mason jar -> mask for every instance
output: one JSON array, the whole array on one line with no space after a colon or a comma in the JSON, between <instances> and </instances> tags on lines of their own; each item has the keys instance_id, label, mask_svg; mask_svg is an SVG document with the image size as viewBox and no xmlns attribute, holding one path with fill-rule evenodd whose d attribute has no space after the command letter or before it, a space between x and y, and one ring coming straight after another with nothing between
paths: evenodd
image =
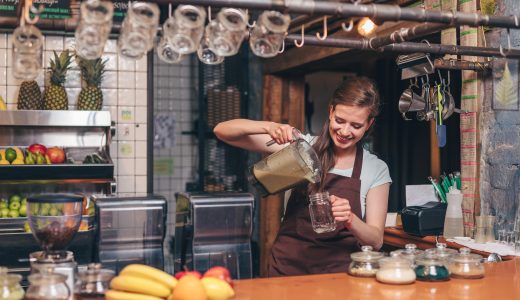
<instances>
[{"instance_id":1,"label":"mason jar","mask_svg":"<svg viewBox=\"0 0 520 300\"><path fill-rule=\"evenodd\" d=\"M112 28L113 5L110 1L90 0L82 3L80 9L81 18L75 32L75 39L76 43L75 47L78 55L86 59L91 60L96 59L102 56L106 42Z\"/></svg>"},{"instance_id":2,"label":"mason jar","mask_svg":"<svg viewBox=\"0 0 520 300\"><path fill-rule=\"evenodd\" d=\"M244 10L233 8L223 8L217 15L216 19L209 23L209 24L206 28L206 34L208 37L210 49L218 55L226 57L234 55L239 51L241 44L247 33L246 29L249 18L247 14Z\"/></svg>"},{"instance_id":3,"label":"mason jar","mask_svg":"<svg viewBox=\"0 0 520 300\"><path fill-rule=\"evenodd\" d=\"M167 19L163 26L164 37L168 40L176 51L181 54L189 54L197 51L204 32L204 28L206 13L203 7L191 5L181 5L174 11L174 16Z\"/></svg>"},{"instance_id":4,"label":"mason jar","mask_svg":"<svg viewBox=\"0 0 520 300\"><path fill-rule=\"evenodd\" d=\"M159 23L159 17L160 13L159 8L156 3L136 2L132 2L129 6L128 13L123 22L118 42L118 48L120 55L133 59L139 59L145 55L148 51L152 49L154 45L154 41Z\"/></svg>"},{"instance_id":5,"label":"mason jar","mask_svg":"<svg viewBox=\"0 0 520 300\"><path fill-rule=\"evenodd\" d=\"M277 55L283 44L284 38L290 24L291 20L290 16L276 11L265 11L258 17L257 25L251 31L249 42L251 50L255 55L266 58L273 57Z\"/></svg>"},{"instance_id":6,"label":"mason jar","mask_svg":"<svg viewBox=\"0 0 520 300\"><path fill-rule=\"evenodd\" d=\"M13 33L12 40L12 65L13 63L12 75L16 78L22 80L34 80L42 69L43 36L38 28L32 25L25 25L16 28Z\"/></svg>"},{"instance_id":7,"label":"mason jar","mask_svg":"<svg viewBox=\"0 0 520 300\"><path fill-rule=\"evenodd\" d=\"M331 204L328 192L323 192L321 193L316 193L309 196L309 212L313 230L317 233L333 232L336 228L335 218L333 217Z\"/></svg>"}]
</instances>

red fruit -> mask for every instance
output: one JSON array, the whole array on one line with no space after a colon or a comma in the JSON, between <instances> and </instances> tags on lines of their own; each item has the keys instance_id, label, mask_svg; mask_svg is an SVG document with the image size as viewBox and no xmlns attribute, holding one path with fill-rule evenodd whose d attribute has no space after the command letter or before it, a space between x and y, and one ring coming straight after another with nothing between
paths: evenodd
<instances>
[{"instance_id":1,"label":"red fruit","mask_svg":"<svg viewBox=\"0 0 520 300\"><path fill-rule=\"evenodd\" d=\"M233 282L231 277L230 272L227 268L220 266L216 266L209 269L204 273L204 277L213 277L218 278L225 281L233 287Z\"/></svg>"},{"instance_id":2,"label":"red fruit","mask_svg":"<svg viewBox=\"0 0 520 300\"><path fill-rule=\"evenodd\" d=\"M63 149L58 147L50 147L52 148L48 148L46 153L49 157L50 160L52 164L60 164L64 162L65 160L65 153Z\"/></svg>"},{"instance_id":3,"label":"red fruit","mask_svg":"<svg viewBox=\"0 0 520 300\"><path fill-rule=\"evenodd\" d=\"M180 271L175 274L175 278L179 280L182 277L189 274L190 275L196 276L198 279L202 278L202 276L200 272L196 271Z\"/></svg>"},{"instance_id":4,"label":"red fruit","mask_svg":"<svg viewBox=\"0 0 520 300\"><path fill-rule=\"evenodd\" d=\"M29 151L35 154L39 153L43 155L45 155L47 150L48 149L44 146L40 144L33 144L28 147L28 151Z\"/></svg>"}]
</instances>

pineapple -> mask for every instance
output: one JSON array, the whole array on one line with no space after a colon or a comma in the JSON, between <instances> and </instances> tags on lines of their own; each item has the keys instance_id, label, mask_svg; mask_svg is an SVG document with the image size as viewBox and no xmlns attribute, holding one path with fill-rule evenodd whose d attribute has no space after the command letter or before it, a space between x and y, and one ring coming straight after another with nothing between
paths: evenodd
<instances>
[{"instance_id":1,"label":"pineapple","mask_svg":"<svg viewBox=\"0 0 520 300\"><path fill-rule=\"evenodd\" d=\"M33 81L24 81L22 82L19 90L17 106L19 110L38 110L42 109L42 96L40 88L36 81L32 80Z\"/></svg>"},{"instance_id":2,"label":"pineapple","mask_svg":"<svg viewBox=\"0 0 520 300\"><path fill-rule=\"evenodd\" d=\"M50 72L50 85L45 90L43 98L43 108L47 110L68 110L68 97L65 89L63 85L65 81L65 77L67 72L70 68L71 61L72 55L69 54L69 50L65 50L58 56L54 51L54 59L51 59L50 64L51 64L49 74Z\"/></svg>"},{"instance_id":3,"label":"pineapple","mask_svg":"<svg viewBox=\"0 0 520 300\"><path fill-rule=\"evenodd\" d=\"M79 110L101 110L103 103L103 95L100 86L104 74L107 61L100 58L92 60L88 60L78 57L79 62L78 64L81 70L81 74L86 86L83 86L78 97L77 108Z\"/></svg>"}]
</instances>

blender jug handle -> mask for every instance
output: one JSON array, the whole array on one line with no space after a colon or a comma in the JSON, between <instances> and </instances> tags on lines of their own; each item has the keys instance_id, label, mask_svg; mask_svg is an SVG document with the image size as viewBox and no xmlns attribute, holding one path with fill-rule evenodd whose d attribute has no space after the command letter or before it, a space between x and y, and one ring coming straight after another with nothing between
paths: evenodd
<instances>
[{"instance_id":1,"label":"blender jug handle","mask_svg":"<svg viewBox=\"0 0 520 300\"><path fill-rule=\"evenodd\" d=\"M298 140L303 139L303 135L298 129L294 128L292 130L293 140L290 142L292 143ZM271 140L266 143L266 146L270 146L276 143L276 141L275 140Z\"/></svg>"}]
</instances>

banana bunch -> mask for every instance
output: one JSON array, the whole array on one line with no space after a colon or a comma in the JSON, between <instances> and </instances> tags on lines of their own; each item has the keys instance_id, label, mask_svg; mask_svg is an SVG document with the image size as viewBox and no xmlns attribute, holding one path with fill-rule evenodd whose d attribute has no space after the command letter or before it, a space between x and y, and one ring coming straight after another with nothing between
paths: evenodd
<instances>
[{"instance_id":1,"label":"banana bunch","mask_svg":"<svg viewBox=\"0 0 520 300\"><path fill-rule=\"evenodd\" d=\"M0 95L0 111L4 111L7 110L7 106L3 98Z\"/></svg>"},{"instance_id":2,"label":"banana bunch","mask_svg":"<svg viewBox=\"0 0 520 300\"><path fill-rule=\"evenodd\" d=\"M110 285L111 290L107 291L105 295L106 300L163 300L168 298L171 294L177 283L177 280L171 275L158 269L149 266L137 264L133 264L125 267L117 277L113 278Z\"/></svg>"}]
</instances>

